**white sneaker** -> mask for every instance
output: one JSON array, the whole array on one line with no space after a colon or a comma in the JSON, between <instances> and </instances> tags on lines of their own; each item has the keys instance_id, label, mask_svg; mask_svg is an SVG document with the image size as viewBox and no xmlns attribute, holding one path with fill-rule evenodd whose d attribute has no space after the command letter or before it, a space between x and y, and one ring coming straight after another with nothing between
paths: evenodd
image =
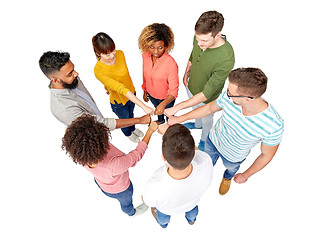
<instances>
[{"instance_id":1,"label":"white sneaker","mask_svg":"<svg viewBox=\"0 0 323 240\"><path fill-rule=\"evenodd\" d=\"M143 137L144 135L144 133L140 130L136 128L133 132L135 134L139 137Z\"/></svg>"},{"instance_id":2,"label":"white sneaker","mask_svg":"<svg viewBox=\"0 0 323 240\"><path fill-rule=\"evenodd\" d=\"M130 136L127 137L133 142L138 143L140 140L138 136L133 132L132 133Z\"/></svg>"},{"instance_id":3,"label":"white sneaker","mask_svg":"<svg viewBox=\"0 0 323 240\"><path fill-rule=\"evenodd\" d=\"M136 210L136 211L134 215L133 215L129 217L133 218L142 214L149 208L145 203L143 203L134 209Z\"/></svg>"}]
</instances>

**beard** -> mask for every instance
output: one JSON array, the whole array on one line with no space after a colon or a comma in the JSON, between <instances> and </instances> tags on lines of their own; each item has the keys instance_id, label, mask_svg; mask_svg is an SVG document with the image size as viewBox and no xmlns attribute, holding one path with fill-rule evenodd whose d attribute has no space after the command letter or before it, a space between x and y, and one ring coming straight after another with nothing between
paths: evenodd
<instances>
[{"instance_id":1,"label":"beard","mask_svg":"<svg viewBox=\"0 0 323 240\"><path fill-rule=\"evenodd\" d=\"M62 84L63 87L67 89L75 89L78 85L78 77L76 77L71 84L69 84L61 80Z\"/></svg>"}]
</instances>

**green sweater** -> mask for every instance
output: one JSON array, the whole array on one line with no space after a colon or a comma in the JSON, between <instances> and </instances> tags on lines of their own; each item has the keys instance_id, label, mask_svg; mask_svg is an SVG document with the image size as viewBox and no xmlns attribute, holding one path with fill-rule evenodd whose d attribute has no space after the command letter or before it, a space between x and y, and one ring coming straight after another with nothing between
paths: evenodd
<instances>
[{"instance_id":1,"label":"green sweater","mask_svg":"<svg viewBox=\"0 0 323 240\"><path fill-rule=\"evenodd\" d=\"M189 61L192 63L188 85L190 91L194 96L202 91L207 99L204 103L208 103L216 99L220 94L224 86L226 80L229 74L233 68L235 60L234 55L233 49L229 42L226 41L222 46L215 48L209 48L204 51L198 46L196 38L194 37L193 45L193 49L190 56Z\"/></svg>"}]
</instances>

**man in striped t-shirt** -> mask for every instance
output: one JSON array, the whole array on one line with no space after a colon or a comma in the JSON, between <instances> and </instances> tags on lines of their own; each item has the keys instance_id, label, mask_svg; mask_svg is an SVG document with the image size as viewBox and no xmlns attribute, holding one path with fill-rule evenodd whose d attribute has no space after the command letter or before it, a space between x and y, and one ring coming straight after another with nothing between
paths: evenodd
<instances>
[{"instance_id":1,"label":"man in striped t-shirt","mask_svg":"<svg viewBox=\"0 0 323 240\"><path fill-rule=\"evenodd\" d=\"M210 132L206 142L205 151L211 156L214 166L220 156L226 169L220 187L219 191L222 196L229 191L232 177L236 183L242 183L247 182L248 178L266 166L273 158L278 148L281 141L284 128L284 121L272 106L261 97L266 90L267 84L267 78L261 70L256 68L240 68L232 71L229 76L229 80L228 89L221 94L217 99L206 105L181 116L170 118L168 124L172 124L192 119L203 117L218 111L223 110L222 115ZM246 158L253 147L261 141L261 153L250 167L245 172L236 174L240 167L240 165Z\"/></svg>"}]
</instances>

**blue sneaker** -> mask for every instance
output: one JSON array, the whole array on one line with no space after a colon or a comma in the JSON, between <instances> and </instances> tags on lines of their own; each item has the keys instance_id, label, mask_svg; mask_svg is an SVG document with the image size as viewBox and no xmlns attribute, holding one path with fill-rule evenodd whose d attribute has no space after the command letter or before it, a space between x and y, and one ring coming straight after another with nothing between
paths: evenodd
<instances>
[{"instance_id":1,"label":"blue sneaker","mask_svg":"<svg viewBox=\"0 0 323 240\"><path fill-rule=\"evenodd\" d=\"M204 151L205 151L205 141L200 141L198 147L199 150Z\"/></svg>"},{"instance_id":2,"label":"blue sneaker","mask_svg":"<svg viewBox=\"0 0 323 240\"><path fill-rule=\"evenodd\" d=\"M182 124L187 128L190 129L202 129L202 127L199 128L195 127L195 123L193 122L190 122Z\"/></svg>"}]
</instances>

